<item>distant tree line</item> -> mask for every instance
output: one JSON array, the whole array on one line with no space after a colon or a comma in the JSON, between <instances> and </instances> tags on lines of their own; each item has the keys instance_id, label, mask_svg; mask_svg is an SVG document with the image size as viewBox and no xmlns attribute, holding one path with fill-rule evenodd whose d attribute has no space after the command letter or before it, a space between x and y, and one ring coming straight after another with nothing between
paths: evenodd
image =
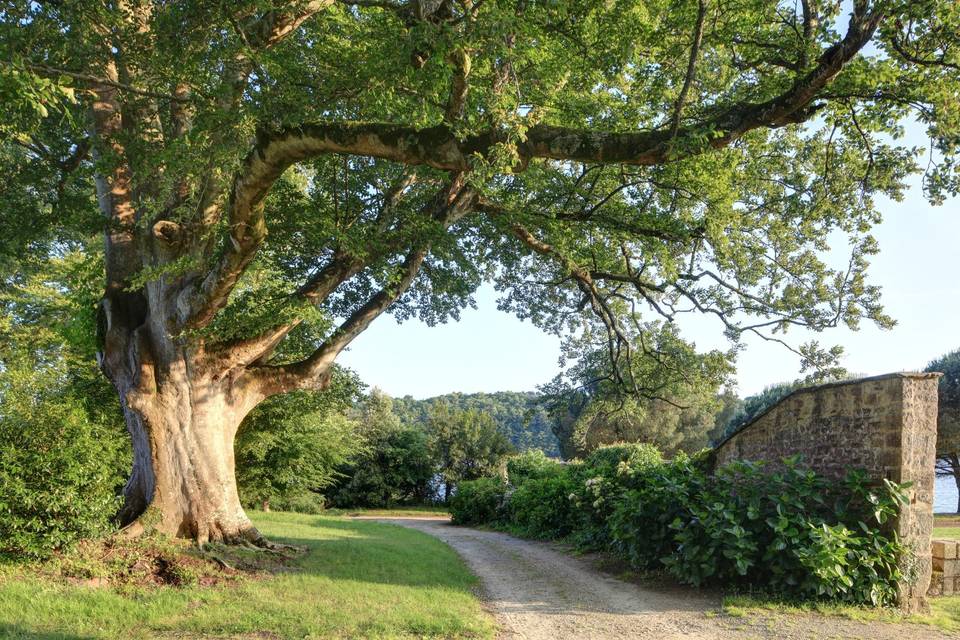
<instances>
[{"instance_id":1,"label":"distant tree line","mask_svg":"<svg viewBox=\"0 0 960 640\"><path fill-rule=\"evenodd\" d=\"M439 405L446 405L457 411L476 411L490 416L496 424L499 431L504 434L518 451L523 451L539 449L549 456L556 456L560 453L557 439L553 432L550 417L540 401L541 395L534 392L520 392L503 391L488 393L452 393L421 400L406 396L393 399L393 410L404 424L427 424L431 412Z\"/></svg>"}]
</instances>

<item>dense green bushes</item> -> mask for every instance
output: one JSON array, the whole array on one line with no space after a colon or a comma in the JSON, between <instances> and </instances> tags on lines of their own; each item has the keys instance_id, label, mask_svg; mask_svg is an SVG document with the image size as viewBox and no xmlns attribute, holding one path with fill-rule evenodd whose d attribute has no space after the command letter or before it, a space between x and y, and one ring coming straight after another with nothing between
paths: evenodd
<instances>
[{"instance_id":1,"label":"dense green bushes","mask_svg":"<svg viewBox=\"0 0 960 640\"><path fill-rule=\"evenodd\" d=\"M41 558L69 545L78 539L107 531L119 506L118 490L129 464L125 432L108 416L98 416L87 411L83 400L74 395L54 371L8 368L0 376L0 556Z\"/></svg>"},{"instance_id":2,"label":"dense green bushes","mask_svg":"<svg viewBox=\"0 0 960 640\"><path fill-rule=\"evenodd\" d=\"M388 507L404 504L418 504L430 501L430 484L436 472L427 434L418 429L398 426L366 432L366 450L339 469L341 480L331 488L327 495L329 504L339 508L368 507L373 508Z\"/></svg>"},{"instance_id":3,"label":"dense green bushes","mask_svg":"<svg viewBox=\"0 0 960 640\"><path fill-rule=\"evenodd\" d=\"M509 458L506 463L506 468L508 481L516 487L529 479L537 479L555 475L563 468L562 464L554 459L547 457L545 453L539 450L533 450Z\"/></svg>"},{"instance_id":4,"label":"dense green bushes","mask_svg":"<svg viewBox=\"0 0 960 640\"><path fill-rule=\"evenodd\" d=\"M451 513L453 524L471 525L500 522L503 515L502 510L506 495L507 485L498 477L492 477L462 482L458 487L457 492L452 496L448 505Z\"/></svg>"},{"instance_id":5,"label":"dense green bushes","mask_svg":"<svg viewBox=\"0 0 960 640\"><path fill-rule=\"evenodd\" d=\"M896 512L903 497L900 489L891 483L871 488L862 474L851 473L844 483L830 482L801 467L797 459L786 460L780 469L772 473L753 463L733 463L711 473L707 457L679 455L666 462L655 448L644 445L617 445L599 449L582 462L552 466L545 461L514 460L509 486L496 479L463 484L456 498L455 522L462 524L493 523L523 535L540 538L569 537L583 547L613 552L640 570L663 570L682 582L695 585L717 583L769 590L778 594L888 605L895 600L902 546L882 526Z\"/></svg>"},{"instance_id":6,"label":"dense green bushes","mask_svg":"<svg viewBox=\"0 0 960 640\"><path fill-rule=\"evenodd\" d=\"M557 538L567 536L576 529L580 515L569 497L575 486L573 478L567 473L559 473L553 476L529 479L518 487L510 496L507 506L509 521L524 535L539 538Z\"/></svg>"}]
</instances>

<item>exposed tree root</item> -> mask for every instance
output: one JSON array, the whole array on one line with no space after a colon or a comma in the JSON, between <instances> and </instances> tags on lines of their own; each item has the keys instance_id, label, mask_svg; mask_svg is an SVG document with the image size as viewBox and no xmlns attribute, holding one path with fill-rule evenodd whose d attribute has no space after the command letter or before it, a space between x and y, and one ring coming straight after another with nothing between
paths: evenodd
<instances>
[{"instance_id":1,"label":"exposed tree root","mask_svg":"<svg viewBox=\"0 0 960 640\"><path fill-rule=\"evenodd\" d=\"M216 553L203 549L201 549L201 553L202 557L215 563L222 569L232 571L236 569L236 568Z\"/></svg>"},{"instance_id":2,"label":"exposed tree root","mask_svg":"<svg viewBox=\"0 0 960 640\"><path fill-rule=\"evenodd\" d=\"M306 547L273 542L268 539L264 536L254 527L250 527L244 531L235 543L254 551L269 553L286 556L299 555L307 552Z\"/></svg>"},{"instance_id":3,"label":"exposed tree root","mask_svg":"<svg viewBox=\"0 0 960 640\"><path fill-rule=\"evenodd\" d=\"M193 529L192 538L202 554L212 561L227 569L234 569L222 557L212 552L211 547L215 545L245 549L251 551L289 558L307 553L307 547L274 542L264 536L248 520L246 525L230 531L216 525ZM126 539L136 539L149 534L158 533L176 536L173 532L166 531L158 524L164 521L159 511L150 506L138 517L120 529L119 535ZM180 537L189 538L181 528L179 533Z\"/></svg>"}]
</instances>

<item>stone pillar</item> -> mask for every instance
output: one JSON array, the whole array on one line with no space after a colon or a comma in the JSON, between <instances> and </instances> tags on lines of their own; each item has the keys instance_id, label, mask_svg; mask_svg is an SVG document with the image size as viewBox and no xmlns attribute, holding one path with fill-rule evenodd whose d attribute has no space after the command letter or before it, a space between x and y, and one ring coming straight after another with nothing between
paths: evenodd
<instances>
[{"instance_id":1,"label":"stone pillar","mask_svg":"<svg viewBox=\"0 0 960 640\"><path fill-rule=\"evenodd\" d=\"M928 609L925 598L931 583L932 567L931 545L934 520L933 515L934 470L936 452L939 373L928 376L917 375L904 378L902 388L903 416L901 429L891 428L888 435L891 451L899 449L900 461L899 472L892 479L901 483L912 483L907 492L910 501L902 509L896 523L896 530L901 540L909 550L901 565L908 578L900 587L900 605L908 611L924 611Z\"/></svg>"}]
</instances>

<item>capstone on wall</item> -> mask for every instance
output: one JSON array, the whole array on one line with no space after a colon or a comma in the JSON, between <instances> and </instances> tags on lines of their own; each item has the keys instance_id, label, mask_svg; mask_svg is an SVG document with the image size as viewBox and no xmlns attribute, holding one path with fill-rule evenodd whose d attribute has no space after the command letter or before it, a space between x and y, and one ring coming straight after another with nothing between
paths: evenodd
<instances>
[{"instance_id":1,"label":"capstone on wall","mask_svg":"<svg viewBox=\"0 0 960 640\"><path fill-rule=\"evenodd\" d=\"M766 461L768 468L775 468L783 458L800 455L805 466L828 478L841 479L852 469L862 469L878 484L884 478L900 483L913 483L907 491L909 502L892 525L911 553L902 561L910 579L900 586L900 605L909 611L926 609L925 596L931 580L931 537L933 525L933 498L939 373L898 373L796 390L716 446L717 465L737 460Z\"/></svg>"}]
</instances>

